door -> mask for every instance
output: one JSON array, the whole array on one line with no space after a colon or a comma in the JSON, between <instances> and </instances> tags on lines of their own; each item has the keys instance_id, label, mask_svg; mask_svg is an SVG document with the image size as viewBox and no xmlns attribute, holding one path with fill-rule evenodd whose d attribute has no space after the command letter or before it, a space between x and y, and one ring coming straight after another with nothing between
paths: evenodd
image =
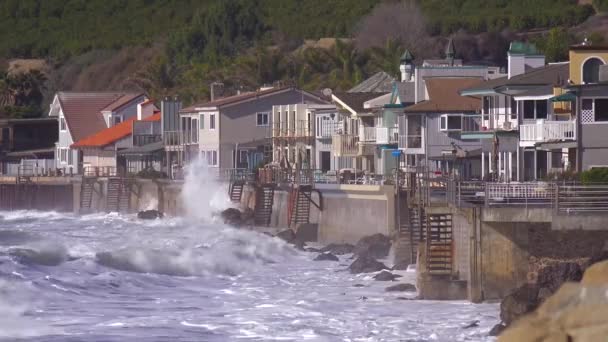
<instances>
[{"instance_id":1,"label":"door","mask_svg":"<svg viewBox=\"0 0 608 342\"><path fill-rule=\"evenodd\" d=\"M331 170L331 152L327 151L322 151L321 153L320 151L321 169L324 172Z\"/></svg>"}]
</instances>

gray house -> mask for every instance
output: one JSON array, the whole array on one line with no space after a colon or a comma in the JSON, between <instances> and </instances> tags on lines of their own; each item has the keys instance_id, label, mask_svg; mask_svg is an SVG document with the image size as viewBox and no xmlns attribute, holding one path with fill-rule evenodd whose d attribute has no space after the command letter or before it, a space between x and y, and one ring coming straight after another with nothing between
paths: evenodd
<instances>
[{"instance_id":1,"label":"gray house","mask_svg":"<svg viewBox=\"0 0 608 342\"><path fill-rule=\"evenodd\" d=\"M299 103L322 104L327 102L315 95L292 87L280 87L245 93L194 105L180 110L180 134L186 145L194 146L194 152L205 159L210 167L228 168L246 168L253 169L261 164L272 161L272 144L271 140L272 114L273 106L295 104ZM185 162L193 158L194 154L190 153L183 158Z\"/></svg>"},{"instance_id":2,"label":"gray house","mask_svg":"<svg viewBox=\"0 0 608 342\"><path fill-rule=\"evenodd\" d=\"M481 163L480 159L481 145L480 140L462 140L461 135L467 116L476 115L481 109L481 100L477 98L459 96L459 90L481 82L482 78L454 78L439 77L426 79L426 90L429 99L407 107L403 111L403 115L399 117L399 148L406 155L406 166L426 166L429 171L467 179L481 177Z\"/></svg>"}]
</instances>

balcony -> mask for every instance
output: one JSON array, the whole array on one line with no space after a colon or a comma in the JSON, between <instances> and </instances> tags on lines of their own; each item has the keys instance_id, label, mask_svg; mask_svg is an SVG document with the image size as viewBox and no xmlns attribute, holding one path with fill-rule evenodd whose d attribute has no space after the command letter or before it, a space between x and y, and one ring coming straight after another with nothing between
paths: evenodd
<instances>
[{"instance_id":1,"label":"balcony","mask_svg":"<svg viewBox=\"0 0 608 342\"><path fill-rule=\"evenodd\" d=\"M359 141L362 143L376 143L377 135L377 128L375 127L364 126L360 126L359 133Z\"/></svg>"},{"instance_id":2,"label":"balcony","mask_svg":"<svg viewBox=\"0 0 608 342\"><path fill-rule=\"evenodd\" d=\"M398 127L376 127L376 144L398 144L399 136Z\"/></svg>"},{"instance_id":3,"label":"balcony","mask_svg":"<svg viewBox=\"0 0 608 342\"><path fill-rule=\"evenodd\" d=\"M341 134L344 130L344 124L341 122L330 120L320 120L320 124L316 128L316 139L327 139L331 138L335 135Z\"/></svg>"},{"instance_id":4,"label":"balcony","mask_svg":"<svg viewBox=\"0 0 608 342\"><path fill-rule=\"evenodd\" d=\"M332 138L332 151L334 156L339 157L356 157L359 152L358 144L359 140L359 136L350 134L348 135L334 135Z\"/></svg>"},{"instance_id":5,"label":"balcony","mask_svg":"<svg viewBox=\"0 0 608 342\"><path fill-rule=\"evenodd\" d=\"M163 134L163 144L166 146L178 146L189 145L198 143L198 130L193 130L191 131L165 131Z\"/></svg>"},{"instance_id":6,"label":"balcony","mask_svg":"<svg viewBox=\"0 0 608 342\"><path fill-rule=\"evenodd\" d=\"M553 121L539 120L535 123L531 124L524 124L520 125L520 146L533 146L537 143L557 141L561 141L576 140L576 125L575 121Z\"/></svg>"}]
</instances>

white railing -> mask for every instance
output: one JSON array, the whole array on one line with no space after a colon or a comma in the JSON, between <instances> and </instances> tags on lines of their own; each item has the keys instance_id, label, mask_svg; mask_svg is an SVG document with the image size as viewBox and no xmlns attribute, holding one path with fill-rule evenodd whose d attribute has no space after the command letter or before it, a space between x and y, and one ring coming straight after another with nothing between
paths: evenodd
<instances>
[{"instance_id":1,"label":"white railing","mask_svg":"<svg viewBox=\"0 0 608 342\"><path fill-rule=\"evenodd\" d=\"M376 142L379 144L397 144L399 140L398 129L397 127L377 127L376 130Z\"/></svg>"},{"instance_id":2,"label":"white railing","mask_svg":"<svg viewBox=\"0 0 608 342\"><path fill-rule=\"evenodd\" d=\"M348 156L353 156L353 157L358 155L358 143L359 137L356 135L334 135L332 138L332 151L335 157Z\"/></svg>"},{"instance_id":3,"label":"white railing","mask_svg":"<svg viewBox=\"0 0 608 342\"><path fill-rule=\"evenodd\" d=\"M334 135L343 133L344 127L343 123L337 121L329 120L320 120L320 124L317 128L316 138L330 138Z\"/></svg>"},{"instance_id":4,"label":"white railing","mask_svg":"<svg viewBox=\"0 0 608 342\"><path fill-rule=\"evenodd\" d=\"M525 142L540 142L566 140L576 140L576 125L575 121L551 121L539 120L534 124L522 124L520 127L520 141Z\"/></svg>"},{"instance_id":5,"label":"white railing","mask_svg":"<svg viewBox=\"0 0 608 342\"><path fill-rule=\"evenodd\" d=\"M361 126L359 132L359 136L360 142L373 143L375 143L377 139L377 128L375 127L369 127Z\"/></svg>"}]
</instances>

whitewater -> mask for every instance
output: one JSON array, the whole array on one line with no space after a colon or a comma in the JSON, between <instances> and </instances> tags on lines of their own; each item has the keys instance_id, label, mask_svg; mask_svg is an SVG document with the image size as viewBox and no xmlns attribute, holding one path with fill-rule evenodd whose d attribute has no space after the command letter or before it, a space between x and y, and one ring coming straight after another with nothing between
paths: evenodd
<instances>
[{"instance_id":1,"label":"whitewater","mask_svg":"<svg viewBox=\"0 0 608 342\"><path fill-rule=\"evenodd\" d=\"M136 215L106 214L80 215L30 211L0 212L0 341L342 341L489 341L488 332L499 320L497 304L473 304L463 301L415 301L416 293L386 293L385 288L396 283L375 281L372 274L352 275L347 271L352 255L341 256L339 261L313 261L317 254L297 250L279 239L255 230L237 229L218 222L212 214L229 204L225 187L201 176L205 165L196 166L187 173L183 196L188 206L185 217L146 221L138 220ZM402 272L401 282L415 283L415 272Z\"/></svg>"}]
</instances>

